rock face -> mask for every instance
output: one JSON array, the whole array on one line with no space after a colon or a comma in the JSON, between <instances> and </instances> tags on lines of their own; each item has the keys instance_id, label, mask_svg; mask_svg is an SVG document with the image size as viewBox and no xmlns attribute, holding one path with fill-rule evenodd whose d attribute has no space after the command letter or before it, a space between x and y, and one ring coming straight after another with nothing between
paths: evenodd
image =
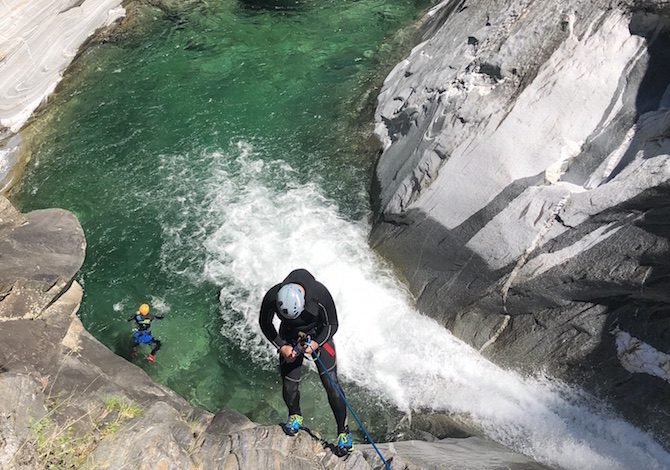
<instances>
[{"instance_id":1,"label":"rock face","mask_svg":"<svg viewBox=\"0 0 670 470\"><path fill-rule=\"evenodd\" d=\"M410 468L415 467L424 470L445 470L449 469L458 470L496 469L523 470L539 470L544 467L529 461L526 457L520 456L497 444L475 437L470 437L462 439L446 439L430 443L423 441L407 441L383 444L378 445L384 455L399 455L394 460L397 464L402 458L412 462ZM372 448L365 451L365 455L373 453Z\"/></svg>"},{"instance_id":2,"label":"rock face","mask_svg":"<svg viewBox=\"0 0 670 470\"><path fill-rule=\"evenodd\" d=\"M25 215L17 213L5 198L0 198L0 316L7 318L38 318L67 288L83 263L85 249L85 239L80 226L73 214L61 209L41 210Z\"/></svg>"},{"instance_id":3,"label":"rock face","mask_svg":"<svg viewBox=\"0 0 670 470\"><path fill-rule=\"evenodd\" d=\"M0 3L0 92L0 191L11 182L11 170L16 161L19 144L14 135L20 130L31 115L54 90L66 68L75 57L80 46L99 28L109 25L125 14L120 0L7 0Z\"/></svg>"},{"instance_id":4,"label":"rock face","mask_svg":"<svg viewBox=\"0 0 670 470\"><path fill-rule=\"evenodd\" d=\"M376 116L378 134L384 145L373 185L374 224L370 242L401 269L422 310L439 320L456 335L487 353L498 362L531 369L541 364L615 401L629 418L650 425L670 444L670 384L650 368L647 374L631 373L617 359L616 332L626 332L660 352L670 350L670 89L670 8L666 2L552 1L443 1L429 13L423 42L389 75L381 93Z\"/></svg>"},{"instance_id":5,"label":"rock face","mask_svg":"<svg viewBox=\"0 0 670 470\"><path fill-rule=\"evenodd\" d=\"M0 196L0 468L9 470L47 468L152 469L159 468L254 469L258 468L367 470L383 466L368 446L363 445L346 460L336 457L321 441L319 436L304 432L293 438L286 436L278 426L259 426L235 411L222 410L215 414L193 407L172 391L153 382L143 370L114 354L87 332L76 315L82 296L82 288L73 280L84 259L85 243L83 232L76 218L69 212L58 209L41 210L25 214L18 213L5 198ZM461 457L483 463L476 468L544 468L531 460L483 440L474 444L458 438L387 449L386 455L395 470L425 468L415 452L418 445L433 459L451 461L445 451L463 445L471 449ZM441 468L463 468L456 458L453 466Z\"/></svg>"}]
</instances>

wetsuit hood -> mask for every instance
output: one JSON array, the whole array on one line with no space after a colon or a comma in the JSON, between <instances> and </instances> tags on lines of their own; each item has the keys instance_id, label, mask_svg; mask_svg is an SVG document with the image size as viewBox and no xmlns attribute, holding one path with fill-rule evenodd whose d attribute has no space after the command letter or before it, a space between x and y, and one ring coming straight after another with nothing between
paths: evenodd
<instances>
[{"instance_id":1,"label":"wetsuit hood","mask_svg":"<svg viewBox=\"0 0 670 470\"><path fill-rule=\"evenodd\" d=\"M281 286L293 283L301 285L305 290L305 305L304 309L313 315L317 316L319 311L318 301L314 297L315 290L313 287L316 281L313 275L305 269L297 269L293 271L282 281Z\"/></svg>"}]
</instances>

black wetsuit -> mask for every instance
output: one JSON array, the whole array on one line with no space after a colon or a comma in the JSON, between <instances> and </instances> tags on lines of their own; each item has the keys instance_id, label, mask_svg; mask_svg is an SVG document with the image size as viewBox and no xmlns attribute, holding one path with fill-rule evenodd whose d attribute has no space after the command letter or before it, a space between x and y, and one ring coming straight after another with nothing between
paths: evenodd
<instances>
[{"instance_id":1,"label":"black wetsuit","mask_svg":"<svg viewBox=\"0 0 670 470\"><path fill-rule=\"evenodd\" d=\"M303 268L291 272L284 281L272 287L264 296L260 311L259 322L263 333L278 349L287 344L294 346L298 340L299 333L304 333L319 344L320 361L336 383L338 382L337 375L335 346L332 338L338 328L337 315L333 299L326 287L315 279L313 275ZM280 369L283 386L283 397L290 415L295 414L301 415L299 385L301 378L301 368L304 356L300 353L293 362L284 361L280 353ZM285 319L278 311L276 303L277 294L281 287L290 283L300 284L305 290L305 309L296 319ZM326 375L318 361L317 368L337 424L339 434L347 431L346 405ZM273 325L274 314L282 321L278 332Z\"/></svg>"},{"instance_id":2,"label":"black wetsuit","mask_svg":"<svg viewBox=\"0 0 670 470\"><path fill-rule=\"evenodd\" d=\"M133 353L135 353L139 344L149 344L154 346L149 354L154 355L161 348L161 341L153 337L153 336L150 330L151 324L155 319L162 319L165 317L151 314L142 315L138 312L135 312L127 321L136 321L136 330L133 336Z\"/></svg>"}]
</instances>

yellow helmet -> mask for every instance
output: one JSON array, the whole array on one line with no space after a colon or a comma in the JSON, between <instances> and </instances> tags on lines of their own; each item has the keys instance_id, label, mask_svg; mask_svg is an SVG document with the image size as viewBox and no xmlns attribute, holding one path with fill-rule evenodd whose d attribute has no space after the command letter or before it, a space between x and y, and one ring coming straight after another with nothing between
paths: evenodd
<instances>
[{"instance_id":1,"label":"yellow helmet","mask_svg":"<svg viewBox=\"0 0 670 470\"><path fill-rule=\"evenodd\" d=\"M150 309L149 305L145 303L144 303L139 306L138 311L141 315L146 315L149 313Z\"/></svg>"}]
</instances>

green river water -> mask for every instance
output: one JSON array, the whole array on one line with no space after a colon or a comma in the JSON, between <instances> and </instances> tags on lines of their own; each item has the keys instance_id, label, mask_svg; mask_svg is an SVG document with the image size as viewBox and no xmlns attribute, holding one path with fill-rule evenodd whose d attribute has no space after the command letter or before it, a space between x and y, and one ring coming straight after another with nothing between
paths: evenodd
<instances>
[{"instance_id":1,"label":"green river water","mask_svg":"<svg viewBox=\"0 0 670 470\"><path fill-rule=\"evenodd\" d=\"M231 326L224 320L226 305L218 298L222 287L208 272L210 254L205 246L219 227L207 222L219 192L238 193L257 179L280 194L301 184L316 188L341 219L365 226L369 212L367 194L374 154L365 143L364 125L369 127L376 91L385 73L414 44L408 27L428 4L426 0L366 0L246 1L218 0L153 11L139 29L86 49L67 75L48 109L35 121L41 130L31 143L31 161L12 201L23 211L58 206L73 211L81 221L88 243L86 260L78 279L86 290L79 314L87 329L116 353L127 358L131 326L125 319L145 300L167 317L152 328L164 345L153 365L140 358L131 359L155 378L199 406L212 410L229 406L264 424L285 419L279 379L270 359L259 359L238 337L221 333ZM349 383L350 399L378 438L390 438L401 414L364 390ZM303 382L303 407L312 427L329 434L335 432L331 414L317 378ZM273 264L266 248L257 263Z\"/></svg>"}]
</instances>

